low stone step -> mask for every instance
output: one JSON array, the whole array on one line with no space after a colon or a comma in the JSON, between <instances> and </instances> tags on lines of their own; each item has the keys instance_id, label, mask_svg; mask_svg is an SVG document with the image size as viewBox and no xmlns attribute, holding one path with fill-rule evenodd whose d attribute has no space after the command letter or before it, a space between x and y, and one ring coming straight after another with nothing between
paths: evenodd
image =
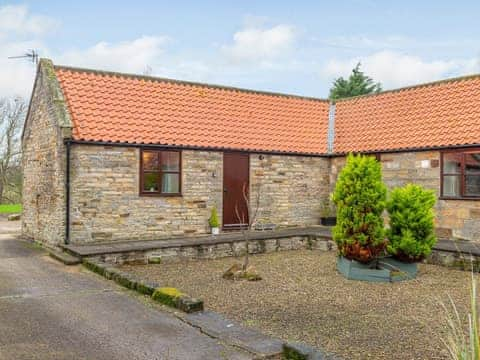
<instances>
[{"instance_id":1,"label":"low stone step","mask_svg":"<svg viewBox=\"0 0 480 360\"><path fill-rule=\"evenodd\" d=\"M49 255L53 258L59 261L68 266L77 265L81 263L81 259L70 254L65 252L55 251L49 251Z\"/></svg>"},{"instance_id":2,"label":"low stone step","mask_svg":"<svg viewBox=\"0 0 480 360\"><path fill-rule=\"evenodd\" d=\"M208 235L185 237L172 237L167 239L151 240L142 240L111 242L105 243L78 244L58 245L64 249L81 257L96 256L108 254L123 254L133 252L141 252L170 248L189 247L206 245L225 244L235 243L245 241L241 232L226 232L216 236ZM328 239L332 238L331 233L331 229L320 226L313 226L309 227L297 227L281 229L260 231L254 231L250 233L250 240L286 239L294 237L306 237L310 236Z\"/></svg>"},{"instance_id":3,"label":"low stone step","mask_svg":"<svg viewBox=\"0 0 480 360\"><path fill-rule=\"evenodd\" d=\"M21 214L12 214L7 217L8 222L9 221L17 221L21 219Z\"/></svg>"}]
</instances>

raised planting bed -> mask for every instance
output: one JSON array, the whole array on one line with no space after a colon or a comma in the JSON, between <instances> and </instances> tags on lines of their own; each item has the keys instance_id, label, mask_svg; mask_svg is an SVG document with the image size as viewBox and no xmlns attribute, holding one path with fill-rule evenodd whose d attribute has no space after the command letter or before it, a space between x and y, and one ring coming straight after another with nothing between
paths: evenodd
<instances>
[{"instance_id":1,"label":"raised planting bed","mask_svg":"<svg viewBox=\"0 0 480 360\"><path fill-rule=\"evenodd\" d=\"M384 258L365 264L358 262L354 260L350 260L340 256L337 259L337 269L346 279L375 282L391 282L407 280L416 278L417 272L417 263L403 263L388 257Z\"/></svg>"}]
</instances>

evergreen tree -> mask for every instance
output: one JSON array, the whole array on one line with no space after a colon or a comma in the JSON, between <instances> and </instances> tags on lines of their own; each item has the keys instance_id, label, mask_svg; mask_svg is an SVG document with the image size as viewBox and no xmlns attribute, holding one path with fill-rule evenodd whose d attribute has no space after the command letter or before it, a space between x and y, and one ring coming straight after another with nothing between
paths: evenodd
<instances>
[{"instance_id":1,"label":"evergreen tree","mask_svg":"<svg viewBox=\"0 0 480 360\"><path fill-rule=\"evenodd\" d=\"M390 218L390 228L388 232L389 241L388 250L391 254L400 260L409 262L420 261L431 253L432 248L436 242L436 237L434 231L434 214L433 207L435 204L435 195L433 191L427 190L418 185L409 184L401 188L395 188L391 193L387 205Z\"/></svg>"},{"instance_id":2,"label":"evergreen tree","mask_svg":"<svg viewBox=\"0 0 480 360\"><path fill-rule=\"evenodd\" d=\"M339 175L333 195L333 199L337 209L337 223L333 230L333 237L338 247L339 254L349 259L366 263L378 257L384 250L386 246L384 223L382 215L386 204L386 187L382 180L381 165L373 156L349 155L345 166Z\"/></svg>"},{"instance_id":3,"label":"evergreen tree","mask_svg":"<svg viewBox=\"0 0 480 360\"><path fill-rule=\"evenodd\" d=\"M342 77L337 78L334 82L329 95L330 99L334 100L372 93L378 93L382 90L381 83L376 83L369 77L364 74L360 69L361 64L358 63L347 80Z\"/></svg>"}]
</instances>

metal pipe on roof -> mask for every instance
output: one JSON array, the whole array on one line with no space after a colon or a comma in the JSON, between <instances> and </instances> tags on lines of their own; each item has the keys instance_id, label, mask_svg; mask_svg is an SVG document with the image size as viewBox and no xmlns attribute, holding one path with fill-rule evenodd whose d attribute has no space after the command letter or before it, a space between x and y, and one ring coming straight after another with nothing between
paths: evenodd
<instances>
[{"instance_id":1,"label":"metal pipe on roof","mask_svg":"<svg viewBox=\"0 0 480 360\"><path fill-rule=\"evenodd\" d=\"M329 108L328 126L327 141L327 149L330 154L334 152L335 129L335 118L336 106L334 102L331 102Z\"/></svg>"}]
</instances>

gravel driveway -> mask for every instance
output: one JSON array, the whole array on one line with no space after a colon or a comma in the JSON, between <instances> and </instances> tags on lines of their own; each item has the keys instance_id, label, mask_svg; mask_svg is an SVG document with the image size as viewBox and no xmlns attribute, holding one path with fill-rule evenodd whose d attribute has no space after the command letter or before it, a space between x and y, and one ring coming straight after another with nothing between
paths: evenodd
<instances>
[{"instance_id":1,"label":"gravel driveway","mask_svg":"<svg viewBox=\"0 0 480 360\"><path fill-rule=\"evenodd\" d=\"M452 297L461 313L466 314L468 309L470 273L432 265L420 265L418 280L399 283L370 283L346 280L335 271L335 253L301 250L252 256L251 260L265 280L256 282L222 280L221 273L235 261L231 258L212 260L190 261L182 263L123 267L130 271L169 286L173 286L193 296L203 298L207 308L223 313L250 326L256 327L267 333L287 340L300 341L354 359L441 359L448 358L441 340L446 334L445 316L439 301L448 302L448 294Z\"/></svg>"}]
</instances>

